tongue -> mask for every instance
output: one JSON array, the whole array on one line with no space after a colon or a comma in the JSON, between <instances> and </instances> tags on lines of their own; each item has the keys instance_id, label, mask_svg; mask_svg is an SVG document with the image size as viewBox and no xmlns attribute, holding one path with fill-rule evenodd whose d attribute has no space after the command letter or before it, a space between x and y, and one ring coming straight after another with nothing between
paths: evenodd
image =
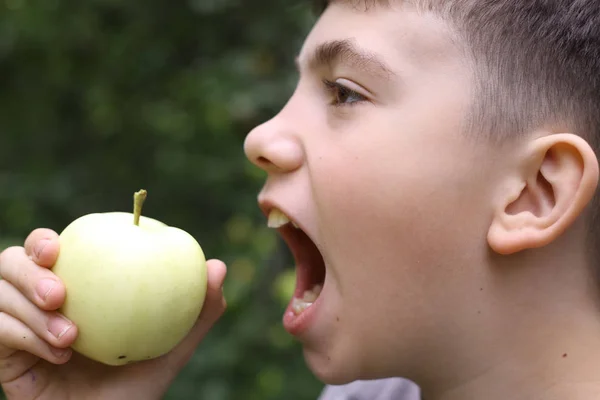
<instances>
[{"instance_id":1,"label":"tongue","mask_svg":"<svg viewBox=\"0 0 600 400\"><path fill-rule=\"evenodd\" d=\"M319 295L322 289L322 286L317 284L310 290L305 291L302 298L295 297L292 302L292 308L295 314L298 315L312 305Z\"/></svg>"}]
</instances>

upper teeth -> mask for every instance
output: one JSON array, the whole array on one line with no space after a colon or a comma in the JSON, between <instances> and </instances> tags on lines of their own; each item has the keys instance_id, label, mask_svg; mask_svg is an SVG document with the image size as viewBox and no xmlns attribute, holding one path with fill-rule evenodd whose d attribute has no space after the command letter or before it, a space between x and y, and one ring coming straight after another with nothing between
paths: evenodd
<instances>
[{"instance_id":1,"label":"upper teeth","mask_svg":"<svg viewBox=\"0 0 600 400\"><path fill-rule=\"evenodd\" d=\"M294 227L298 228L298 225L290 220L283 212L277 209L272 209L268 216L268 227L273 228L279 228L291 222Z\"/></svg>"}]
</instances>

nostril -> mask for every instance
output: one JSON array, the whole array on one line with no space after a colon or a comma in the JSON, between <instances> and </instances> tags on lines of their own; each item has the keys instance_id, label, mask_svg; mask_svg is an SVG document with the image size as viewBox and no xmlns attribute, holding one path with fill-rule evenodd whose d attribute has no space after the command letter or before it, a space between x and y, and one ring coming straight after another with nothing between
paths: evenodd
<instances>
[{"instance_id":1,"label":"nostril","mask_svg":"<svg viewBox=\"0 0 600 400\"><path fill-rule=\"evenodd\" d=\"M264 168L266 168L272 165L272 163L268 158L261 156L256 159L258 165Z\"/></svg>"},{"instance_id":2,"label":"nostril","mask_svg":"<svg viewBox=\"0 0 600 400\"><path fill-rule=\"evenodd\" d=\"M296 170L302 163L302 151L297 144L285 138L267 143L261 144L261 146L256 146L248 155L250 160L257 166L265 171L274 173L289 172Z\"/></svg>"}]
</instances>

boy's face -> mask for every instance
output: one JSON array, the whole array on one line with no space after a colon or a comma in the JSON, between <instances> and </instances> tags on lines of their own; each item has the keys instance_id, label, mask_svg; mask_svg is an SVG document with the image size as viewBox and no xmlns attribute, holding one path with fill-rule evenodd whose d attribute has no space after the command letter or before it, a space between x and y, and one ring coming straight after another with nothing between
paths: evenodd
<instances>
[{"instance_id":1,"label":"boy's face","mask_svg":"<svg viewBox=\"0 0 600 400\"><path fill-rule=\"evenodd\" d=\"M299 225L319 248L326 270L322 292L315 303L297 317L286 311L285 326L303 342L307 362L318 377L330 383L394 375L405 375L427 363L427 352L438 354L444 340L472 328L461 324L462 313L476 314L476 299L484 278L478 267L487 259L486 235L491 214L490 207L496 157L485 145L461 136L461 125L470 105L471 77L466 63L442 21L401 8L376 8L366 11L335 3L329 7L308 36L298 58L300 77L297 89L279 115L250 132L244 145L249 159L268 172L268 178L259 199L263 208L277 207ZM319 261L299 261L308 269L317 269ZM335 83L357 92L330 88Z\"/></svg>"}]
</instances>

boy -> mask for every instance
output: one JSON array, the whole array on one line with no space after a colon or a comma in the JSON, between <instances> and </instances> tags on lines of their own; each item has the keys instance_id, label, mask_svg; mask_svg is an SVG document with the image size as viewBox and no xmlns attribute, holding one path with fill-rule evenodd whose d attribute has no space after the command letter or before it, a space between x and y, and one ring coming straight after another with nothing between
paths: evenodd
<instances>
[{"instance_id":1,"label":"boy","mask_svg":"<svg viewBox=\"0 0 600 400\"><path fill-rule=\"evenodd\" d=\"M297 289L283 320L286 329L303 343L306 361L317 377L329 384L403 376L419 384L424 399L512 399L600 399L600 315L596 274L599 265L596 190L599 172L596 154L600 133L600 5L594 0L466 0L351 2L331 1L307 38L297 60L300 76L296 91L278 115L249 134L244 147L249 159L269 174L258 201L272 227L281 231L297 261ZM209 302L196 328L174 352L161 359L117 369L105 369L70 353L54 355L74 340L77 327L50 317L65 295L60 282L51 289L42 278L57 282L50 269L59 249L55 232L36 230L21 247L6 250L0 259L0 273L6 280L0 290L0 379L10 398L159 398L205 333L224 310L219 288L226 272L222 262L211 260ZM385 398L365 391L364 399ZM384 386L404 381L373 381Z\"/></svg>"}]
</instances>

